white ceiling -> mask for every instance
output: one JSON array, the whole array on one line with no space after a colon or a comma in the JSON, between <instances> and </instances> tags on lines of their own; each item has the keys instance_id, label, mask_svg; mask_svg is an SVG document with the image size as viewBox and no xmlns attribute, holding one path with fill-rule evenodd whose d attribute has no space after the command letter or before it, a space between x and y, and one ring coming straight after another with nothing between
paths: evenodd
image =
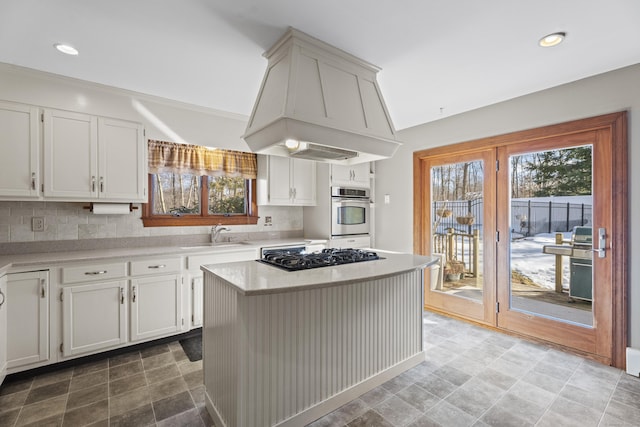
<instances>
[{"instance_id":1,"label":"white ceiling","mask_svg":"<svg viewBox=\"0 0 640 427\"><path fill-rule=\"evenodd\" d=\"M640 62L640 0L284 0L0 0L0 61L249 116L266 66L262 54L291 26L355 55L382 68L377 78L397 130ZM556 31L567 31L565 43L545 50L537 45L538 38ZM51 47L57 42L69 43L81 51L78 57L63 56Z\"/></svg>"}]
</instances>

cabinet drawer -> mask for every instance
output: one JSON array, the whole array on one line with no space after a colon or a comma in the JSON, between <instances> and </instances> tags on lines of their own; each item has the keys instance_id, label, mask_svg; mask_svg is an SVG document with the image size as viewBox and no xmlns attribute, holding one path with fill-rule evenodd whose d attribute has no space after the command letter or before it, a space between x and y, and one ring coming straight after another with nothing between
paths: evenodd
<instances>
[{"instance_id":1,"label":"cabinet drawer","mask_svg":"<svg viewBox=\"0 0 640 427\"><path fill-rule=\"evenodd\" d=\"M257 258L257 249L249 249L246 250L222 253L206 254L192 255L187 257L187 268L190 270L198 270L201 265L212 264L216 264L228 262L232 262L253 260Z\"/></svg>"},{"instance_id":2,"label":"cabinet drawer","mask_svg":"<svg viewBox=\"0 0 640 427\"><path fill-rule=\"evenodd\" d=\"M336 238L332 238L329 243L329 248L369 248L371 244L370 236L352 236L350 237Z\"/></svg>"},{"instance_id":3,"label":"cabinet drawer","mask_svg":"<svg viewBox=\"0 0 640 427\"><path fill-rule=\"evenodd\" d=\"M95 280L101 280L124 277L127 276L127 266L125 262L120 262L118 263L92 264L88 265L69 267L65 267L61 269L62 273L62 283L70 283L85 282Z\"/></svg>"},{"instance_id":4,"label":"cabinet drawer","mask_svg":"<svg viewBox=\"0 0 640 427\"><path fill-rule=\"evenodd\" d=\"M162 274L172 272L180 272L182 269L182 258L162 258L139 260L130 262L131 268L131 275L136 276L154 274Z\"/></svg>"}]
</instances>

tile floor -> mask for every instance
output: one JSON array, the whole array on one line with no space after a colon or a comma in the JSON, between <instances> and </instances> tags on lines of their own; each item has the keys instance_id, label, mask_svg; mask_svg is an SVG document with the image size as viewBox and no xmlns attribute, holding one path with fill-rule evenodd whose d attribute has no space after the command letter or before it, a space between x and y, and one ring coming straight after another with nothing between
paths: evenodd
<instances>
[{"instance_id":1,"label":"tile floor","mask_svg":"<svg viewBox=\"0 0 640 427\"><path fill-rule=\"evenodd\" d=\"M431 313L425 313L426 361L313 423L309 427L332 426L554 426L640 426L640 379L616 369L597 364L579 357ZM189 362L178 343L174 342L18 382L5 384L0 389L0 426L85 426L213 426L211 420L203 407L202 362Z\"/></svg>"},{"instance_id":2,"label":"tile floor","mask_svg":"<svg viewBox=\"0 0 640 427\"><path fill-rule=\"evenodd\" d=\"M204 391L202 369L202 361L190 362L179 343L175 341L58 371L23 380L5 383L0 389L0 427L11 426L141 426L214 426L204 407Z\"/></svg>"}]
</instances>

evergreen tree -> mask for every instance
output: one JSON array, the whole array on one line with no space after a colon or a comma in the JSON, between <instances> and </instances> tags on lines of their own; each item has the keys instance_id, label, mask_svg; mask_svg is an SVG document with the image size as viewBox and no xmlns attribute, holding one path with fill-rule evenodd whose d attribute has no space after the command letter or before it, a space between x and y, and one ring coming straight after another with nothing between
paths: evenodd
<instances>
[{"instance_id":1,"label":"evergreen tree","mask_svg":"<svg viewBox=\"0 0 640 427\"><path fill-rule=\"evenodd\" d=\"M592 195L592 146L586 146L560 150L552 150L539 153L535 162L529 161L526 168L533 176L533 180L537 188L534 193L535 197L557 196Z\"/></svg>"}]
</instances>

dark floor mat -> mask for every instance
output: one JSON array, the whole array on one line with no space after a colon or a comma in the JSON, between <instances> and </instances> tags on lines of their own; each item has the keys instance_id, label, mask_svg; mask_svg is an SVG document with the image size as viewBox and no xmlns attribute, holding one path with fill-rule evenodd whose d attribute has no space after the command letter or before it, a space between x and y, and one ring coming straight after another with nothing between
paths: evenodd
<instances>
[{"instance_id":1,"label":"dark floor mat","mask_svg":"<svg viewBox=\"0 0 640 427\"><path fill-rule=\"evenodd\" d=\"M190 361L194 362L202 359L202 338L200 334L198 336L187 338L179 341L183 349Z\"/></svg>"}]
</instances>

